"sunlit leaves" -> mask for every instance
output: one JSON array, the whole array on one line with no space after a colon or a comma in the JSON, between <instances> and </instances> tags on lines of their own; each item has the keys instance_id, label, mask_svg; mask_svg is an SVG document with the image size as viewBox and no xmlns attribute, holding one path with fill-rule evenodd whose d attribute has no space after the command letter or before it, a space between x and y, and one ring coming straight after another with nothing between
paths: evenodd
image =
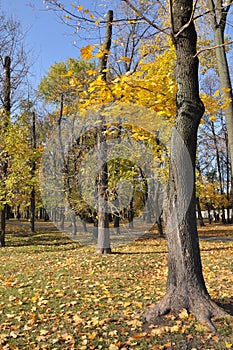
<instances>
[{"instance_id":1,"label":"sunlit leaves","mask_svg":"<svg viewBox=\"0 0 233 350\"><path fill-rule=\"evenodd\" d=\"M38 89L39 90L38 95L47 103L54 104L55 106L60 104L61 98L62 93L65 97L65 101L73 101L77 99L81 95L79 94L86 90L90 80L94 80L88 72L95 70L95 64L84 61L80 61L72 58L68 58L65 62L54 63L49 69L46 76L42 79ZM69 107L68 113L72 114L73 109Z\"/></svg>"}]
</instances>

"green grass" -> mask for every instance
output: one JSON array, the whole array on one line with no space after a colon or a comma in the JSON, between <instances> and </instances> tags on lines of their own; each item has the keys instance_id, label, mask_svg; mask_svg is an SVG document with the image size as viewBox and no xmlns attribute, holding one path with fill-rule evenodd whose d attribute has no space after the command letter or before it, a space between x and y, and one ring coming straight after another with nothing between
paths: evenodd
<instances>
[{"instance_id":1,"label":"green grass","mask_svg":"<svg viewBox=\"0 0 233 350\"><path fill-rule=\"evenodd\" d=\"M183 314L178 317L169 315L161 319L159 324L151 328L151 332L143 332L141 315L152 303L158 301L165 294L167 268L166 264L167 250L165 240L161 238L141 240L122 247L114 248L114 254L101 256L96 255L94 247L82 247L51 227L38 229L35 234L31 234L25 226L10 225L6 239L7 247L0 250L0 349L112 349L184 349L227 349L233 347L233 318L227 317L215 321L219 333L215 337L201 324L196 322L193 317ZM233 242L213 242L201 241L203 268L207 286L213 299L222 303L232 314L233 310Z\"/></svg>"}]
</instances>

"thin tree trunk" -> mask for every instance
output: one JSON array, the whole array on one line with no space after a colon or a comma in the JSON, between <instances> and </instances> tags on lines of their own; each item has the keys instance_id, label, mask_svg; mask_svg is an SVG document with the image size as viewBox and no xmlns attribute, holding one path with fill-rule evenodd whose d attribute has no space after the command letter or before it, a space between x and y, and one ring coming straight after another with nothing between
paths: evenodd
<instances>
[{"instance_id":1,"label":"thin tree trunk","mask_svg":"<svg viewBox=\"0 0 233 350\"><path fill-rule=\"evenodd\" d=\"M230 198L231 196L230 191L230 187L232 179L230 175L231 175L230 168L229 148L228 145L228 136L226 130L225 130L224 134L226 146L226 191L227 199L231 204L228 204L227 209L227 223L230 224L231 222L230 211L230 207L232 210L232 201L230 202Z\"/></svg>"},{"instance_id":2,"label":"thin tree trunk","mask_svg":"<svg viewBox=\"0 0 233 350\"><path fill-rule=\"evenodd\" d=\"M65 213L64 215L65 208L60 208L60 229L63 230L64 230L65 218Z\"/></svg>"},{"instance_id":3,"label":"thin tree trunk","mask_svg":"<svg viewBox=\"0 0 233 350\"><path fill-rule=\"evenodd\" d=\"M163 229L162 224L162 219L161 218L162 214L161 214L156 222L158 230L159 236L160 237L164 237Z\"/></svg>"},{"instance_id":4,"label":"thin tree trunk","mask_svg":"<svg viewBox=\"0 0 233 350\"><path fill-rule=\"evenodd\" d=\"M217 61L217 66L220 83L222 90L224 90L224 95L229 101L225 108L226 123L228 135L228 140L229 150L231 161L231 169L233 169L233 98L232 87L229 69L227 58L226 51L224 36L225 29L226 25L227 15L231 5L225 6L227 7L222 6L222 2L219 0L209 0L209 7L211 11L211 20L212 28L214 33L215 49Z\"/></svg>"},{"instance_id":5,"label":"thin tree trunk","mask_svg":"<svg viewBox=\"0 0 233 350\"><path fill-rule=\"evenodd\" d=\"M130 201L128 211L128 225L130 229L133 229L134 227L133 218L134 220L134 216L133 201L133 196L132 199Z\"/></svg>"},{"instance_id":6,"label":"thin tree trunk","mask_svg":"<svg viewBox=\"0 0 233 350\"><path fill-rule=\"evenodd\" d=\"M204 221L202 215L200 203L200 201L199 197L196 197L196 204L198 216L198 220L199 224L201 227L205 226Z\"/></svg>"},{"instance_id":7,"label":"thin tree trunk","mask_svg":"<svg viewBox=\"0 0 233 350\"><path fill-rule=\"evenodd\" d=\"M1 211L1 220L0 225L1 223L1 228L0 241L1 247L5 247L5 236L6 226L5 211L5 205Z\"/></svg>"},{"instance_id":8,"label":"thin tree trunk","mask_svg":"<svg viewBox=\"0 0 233 350\"><path fill-rule=\"evenodd\" d=\"M104 117L100 115L101 121L100 125L98 129L97 141L98 157L98 161L101 166L98 176L98 232L97 253L102 254L111 253L110 240L109 224L108 211L108 196L107 192L108 188L108 178L107 155L107 145L105 131L104 121ZM103 57L99 60L99 71L103 79L106 83L106 73L108 57L108 53L110 49L111 45L112 35L112 31L113 11L109 10L107 13L107 19L106 35L105 42L103 47L104 53Z\"/></svg>"},{"instance_id":9,"label":"thin tree trunk","mask_svg":"<svg viewBox=\"0 0 233 350\"><path fill-rule=\"evenodd\" d=\"M34 184L32 187L30 201L30 228L31 232L35 232L35 211L36 207L35 203L36 203L35 193L35 189ZM35 114L33 111L32 118L32 141L32 148L35 149L36 149L36 127L35 118ZM36 162L34 159L32 162L31 169L31 174L33 178L35 176L36 166Z\"/></svg>"},{"instance_id":10,"label":"thin tree trunk","mask_svg":"<svg viewBox=\"0 0 233 350\"><path fill-rule=\"evenodd\" d=\"M119 203L118 194L116 190L115 193L115 206L116 208L113 214L114 231L115 234L120 234L120 218Z\"/></svg>"},{"instance_id":11,"label":"thin tree trunk","mask_svg":"<svg viewBox=\"0 0 233 350\"><path fill-rule=\"evenodd\" d=\"M177 113L175 125L172 132L171 144L170 169L167 204L165 208L166 230L168 249L168 274L166 295L158 304L150 308L145 314L147 322L153 323L158 316L171 312L175 313L184 308L193 314L199 321L204 322L212 331L216 330L210 318L219 315L223 315L224 311L212 302L206 288L203 276L196 222L195 180L191 190L190 178L195 179L195 167L198 125L204 112L204 107L199 96L198 73L198 59L196 55L196 32L192 18L193 0L176 0L171 10L172 26L172 36L176 51L176 77L178 85L177 98Z\"/></svg>"},{"instance_id":12,"label":"thin tree trunk","mask_svg":"<svg viewBox=\"0 0 233 350\"><path fill-rule=\"evenodd\" d=\"M4 113L4 119L3 128L2 132L4 132L7 127L8 127L10 115L11 103L10 99L11 85L11 77L10 73L11 67L11 58L8 56L6 56L4 62L4 82L3 87L4 99L3 103ZM2 208L0 211L1 220L0 221L0 243L1 247L5 247L5 243L6 223L6 204L2 204ZM1 149L1 159L2 167L0 171L1 171L1 180L4 187L4 183L6 179L7 173L8 164L7 155L5 151Z\"/></svg>"},{"instance_id":13,"label":"thin tree trunk","mask_svg":"<svg viewBox=\"0 0 233 350\"><path fill-rule=\"evenodd\" d=\"M72 222L72 233L74 237L77 235L77 228L76 219L76 215L77 214L73 213L71 218Z\"/></svg>"}]
</instances>

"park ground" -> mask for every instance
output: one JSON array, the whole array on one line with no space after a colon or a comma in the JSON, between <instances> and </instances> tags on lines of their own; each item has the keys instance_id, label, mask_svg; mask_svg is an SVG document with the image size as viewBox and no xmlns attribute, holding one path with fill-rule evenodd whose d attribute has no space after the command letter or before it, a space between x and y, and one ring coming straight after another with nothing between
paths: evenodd
<instances>
[{"instance_id":1,"label":"park ground","mask_svg":"<svg viewBox=\"0 0 233 350\"><path fill-rule=\"evenodd\" d=\"M200 243L204 274L208 290L213 299L224 307L230 315L214 321L218 331L214 336L203 324L199 323L183 309L178 316L168 315L158 320L158 324L144 331L141 315L152 303L161 299L165 292L167 271L166 262L167 255L166 240L155 234L146 235L127 245L115 247L112 255L96 255L94 247L80 245L53 227L51 223L36 224L36 233L30 233L28 222L7 224L6 248L0 249L0 349L22 349L26 350L41 349L107 349L111 350L124 349L167 349L187 350L202 349L208 350L233 349L233 226L214 224L199 229Z\"/></svg>"}]
</instances>

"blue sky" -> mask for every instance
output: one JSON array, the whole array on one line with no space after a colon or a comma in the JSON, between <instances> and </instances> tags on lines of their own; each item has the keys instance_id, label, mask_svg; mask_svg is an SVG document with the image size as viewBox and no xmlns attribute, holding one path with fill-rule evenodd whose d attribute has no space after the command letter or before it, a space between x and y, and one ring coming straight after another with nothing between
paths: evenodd
<instances>
[{"instance_id":1,"label":"blue sky","mask_svg":"<svg viewBox=\"0 0 233 350\"><path fill-rule=\"evenodd\" d=\"M0 6L2 11L8 15L12 15L16 19L20 21L24 32L27 31L26 38L26 47L31 57L29 58L33 65L31 71L35 75L32 80L33 84L37 85L48 69L55 61L58 62L66 60L69 57L79 58L79 49L74 46L73 43L76 38L72 34L72 30L60 21L52 11L46 11L42 0L0 0ZM70 3L70 0L65 0L64 3ZM30 3L35 7L34 9L28 4Z\"/></svg>"}]
</instances>

